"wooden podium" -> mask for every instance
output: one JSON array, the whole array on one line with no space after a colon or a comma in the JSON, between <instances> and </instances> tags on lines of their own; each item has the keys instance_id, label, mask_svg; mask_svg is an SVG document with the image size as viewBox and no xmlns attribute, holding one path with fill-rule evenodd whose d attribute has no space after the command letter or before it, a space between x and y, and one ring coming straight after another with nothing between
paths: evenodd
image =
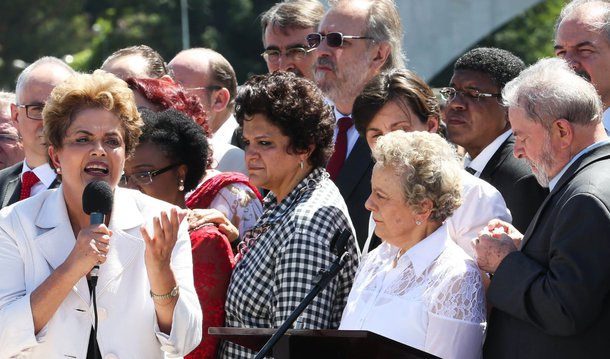
<instances>
[{"instance_id":1,"label":"wooden podium","mask_svg":"<svg viewBox=\"0 0 610 359\"><path fill-rule=\"evenodd\" d=\"M271 355L276 359L356 359L360 358L375 359L439 359L438 357L368 331L350 330L308 330L290 329L278 342L272 350ZM243 346L258 352L275 332L276 329L210 327L209 334Z\"/></svg>"}]
</instances>

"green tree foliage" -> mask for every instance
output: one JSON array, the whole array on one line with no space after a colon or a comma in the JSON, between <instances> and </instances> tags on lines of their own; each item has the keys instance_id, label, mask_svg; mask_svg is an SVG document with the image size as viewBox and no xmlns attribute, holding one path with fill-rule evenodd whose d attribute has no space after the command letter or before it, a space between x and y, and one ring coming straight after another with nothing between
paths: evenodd
<instances>
[{"instance_id":1,"label":"green tree foliage","mask_svg":"<svg viewBox=\"0 0 610 359\"><path fill-rule=\"evenodd\" d=\"M547 0L534 6L505 24L471 47L471 48L482 47L496 47L505 49L510 51L521 58L527 64L532 64L541 58L554 56L554 24L562 8L567 1L565 0ZM437 87L446 86L449 82L453 72L453 66L454 60L451 63L430 81L431 85Z\"/></svg>"},{"instance_id":2,"label":"green tree foliage","mask_svg":"<svg viewBox=\"0 0 610 359\"><path fill-rule=\"evenodd\" d=\"M106 57L117 49L138 44L146 44L155 49L168 61L182 49L180 0L63 0L59 2L52 0L32 0L28 2L5 1L0 3L0 11L3 15L3 20L0 24L0 87L9 90L13 90L18 73L30 63L43 56L49 55L67 59L75 69L88 72L98 68ZM223 54L233 65L237 73L239 82L243 82L250 74L266 72L266 67L260 55L262 46L259 14L273 5L277 0L188 0L190 47L209 47Z\"/></svg>"}]
</instances>

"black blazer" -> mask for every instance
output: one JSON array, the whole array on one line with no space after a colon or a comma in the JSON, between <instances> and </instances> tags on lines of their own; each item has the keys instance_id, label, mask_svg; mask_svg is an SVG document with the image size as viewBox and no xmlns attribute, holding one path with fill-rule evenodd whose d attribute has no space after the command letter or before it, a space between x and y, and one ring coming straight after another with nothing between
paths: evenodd
<instances>
[{"instance_id":1,"label":"black blazer","mask_svg":"<svg viewBox=\"0 0 610 359\"><path fill-rule=\"evenodd\" d=\"M363 138L359 136L358 139L340 171L335 181L347 205L350 217L355 228L359 247L362 249L367 238L370 213L365 207L365 203L371 193L371 179L374 163L369 146Z\"/></svg>"},{"instance_id":2,"label":"black blazer","mask_svg":"<svg viewBox=\"0 0 610 359\"><path fill-rule=\"evenodd\" d=\"M19 201L21 190L21 183L20 176L23 166L23 162L19 162L0 171L0 209ZM59 186L60 183L56 178L51 185L50 188L55 188Z\"/></svg>"},{"instance_id":3,"label":"black blazer","mask_svg":"<svg viewBox=\"0 0 610 359\"><path fill-rule=\"evenodd\" d=\"M488 330L484 347L484 357L496 359L511 358L607 358L610 353L610 144L606 144L586 154L571 165L542 205L525 233L520 251L511 253L503 260L491 281L487 296L493 307L488 324Z\"/></svg>"},{"instance_id":4,"label":"black blazer","mask_svg":"<svg viewBox=\"0 0 610 359\"><path fill-rule=\"evenodd\" d=\"M525 160L515 158L513 154L513 149L515 140L512 134L499 148L490 159L479 177L494 186L502 195L512 216L512 223L522 234L526 230L531 220L548 193L548 189L541 187L538 183Z\"/></svg>"}]
</instances>

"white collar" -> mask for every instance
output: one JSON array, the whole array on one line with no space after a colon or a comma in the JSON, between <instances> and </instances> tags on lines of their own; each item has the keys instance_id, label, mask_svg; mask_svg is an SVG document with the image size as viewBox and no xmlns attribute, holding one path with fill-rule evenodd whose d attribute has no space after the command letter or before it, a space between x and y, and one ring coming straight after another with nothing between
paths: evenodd
<instances>
[{"instance_id":1,"label":"white collar","mask_svg":"<svg viewBox=\"0 0 610 359\"><path fill-rule=\"evenodd\" d=\"M447 226L444 222L438 229L428 236L406 251L403 256L408 257L412 264L415 274L419 276L423 273L444 250L447 246L450 240ZM398 252L399 248L392 245L386 242L382 242L381 246L387 246L394 255Z\"/></svg>"},{"instance_id":2,"label":"white collar","mask_svg":"<svg viewBox=\"0 0 610 359\"><path fill-rule=\"evenodd\" d=\"M25 160L23 162L22 171L20 176L20 180L23 173L28 171L32 171L39 179L42 184L47 188L49 188L56 178L56 174L54 170L50 166L48 162L33 169L28 166Z\"/></svg>"},{"instance_id":3,"label":"white collar","mask_svg":"<svg viewBox=\"0 0 610 359\"><path fill-rule=\"evenodd\" d=\"M464 167L470 167L476 170L476 176L478 177L482 172L485 167L491 158L497 151L500 147L512 133L512 128L503 133L488 145L487 145L473 160L469 154L466 154L464 158Z\"/></svg>"}]
</instances>

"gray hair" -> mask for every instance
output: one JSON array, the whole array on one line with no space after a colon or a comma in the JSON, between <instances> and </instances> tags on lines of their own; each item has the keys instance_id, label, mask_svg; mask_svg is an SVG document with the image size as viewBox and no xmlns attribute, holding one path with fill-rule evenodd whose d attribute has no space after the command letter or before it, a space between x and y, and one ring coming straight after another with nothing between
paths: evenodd
<instances>
[{"instance_id":1,"label":"gray hair","mask_svg":"<svg viewBox=\"0 0 610 359\"><path fill-rule=\"evenodd\" d=\"M381 70L386 70L396 68L405 68L406 57L403 51L402 46L403 35L401 21L395 2L392 0L368 0L369 8L368 22L366 26L365 35L373 38L375 42L379 43L388 42L391 48L391 53ZM331 9L342 3L348 3L355 0L330 0Z\"/></svg>"},{"instance_id":2,"label":"gray hair","mask_svg":"<svg viewBox=\"0 0 610 359\"><path fill-rule=\"evenodd\" d=\"M279 2L261 15L261 24L263 39L263 43L266 29L269 26L278 26L281 30L294 29L298 29L317 28L324 14L324 8L321 2L317 0L289 0L287 1Z\"/></svg>"},{"instance_id":3,"label":"gray hair","mask_svg":"<svg viewBox=\"0 0 610 359\"><path fill-rule=\"evenodd\" d=\"M520 75L508 83L502 91L502 97L505 105L509 107L518 107L523 109L530 120L542 124L547 130L556 119L564 118L571 123L583 125L591 125L599 123L602 117L603 107L600 97L592 84L576 74L565 60L558 58L546 58L539 61L522 71Z\"/></svg>"},{"instance_id":4,"label":"gray hair","mask_svg":"<svg viewBox=\"0 0 610 359\"><path fill-rule=\"evenodd\" d=\"M70 74L74 74L77 72L63 61L58 58L50 56L46 56L39 59L27 67L22 71L18 77L16 84L16 103L18 103L22 95L24 86L27 82L32 71L38 67L44 65L53 65L66 70Z\"/></svg>"},{"instance_id":5,"label":"gray hair","mask_svg":"<svg viewBox=\"0 0 610 359\"><path fill-rule=\"evenodd\" d=\"M432 200L433 206L429 220L441 222L451 215L461 204L462 181L460 161L454 148L446 141L436 134L420 131L406 133L402 131L393 131L379 138L373 152L373 156L376 161L376 166L384 167L391 166L400 178L402 188L406 204L415 211L420 211L422 202L426 199Z\"/></svg>"},{"instance_id":6,"label":"gray hair","mask_svg":"<svg viewBox=\"0 0 610 359\"><path fill-rule=\"evenodd\" d=\"M556 33L563 20L577 11L581 11L583 10L582 6L585 5L590 8L595 7L602 10L599 14L599 20L589 22L588 25L594 30L604 33L608 41L610 41L610 1L596 0L573 0L562 9L560 14L555 23L555 33Z\"/></svg>"}]
</instances>

